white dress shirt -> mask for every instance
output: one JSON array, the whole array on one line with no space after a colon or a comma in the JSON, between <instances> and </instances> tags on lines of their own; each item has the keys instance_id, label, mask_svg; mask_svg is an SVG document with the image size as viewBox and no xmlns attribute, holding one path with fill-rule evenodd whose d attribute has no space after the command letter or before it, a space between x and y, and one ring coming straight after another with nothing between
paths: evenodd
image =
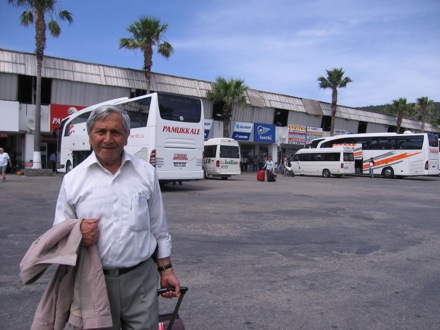
<instances>
[{"instance_id":1,"label":"white dress shirt","mask_svg":"<svg viewBox=\"0 0 440 330\"><path fill-rule=\"evenodd\" d=\"M114 268L131 267L149 258L153 253L157 244L159 248L158 258L170 257L171 251L171 236L169 235L160 188L154 167L146 161L137 158L124 151L121 166L114 175L101 166L93 152L90 156L66 175L63 180L60 190L56 207L54 225L67 219L87 219L99 217L99 228L100 234L97 245L103 268Z\"/></svg>"}]
</instances>

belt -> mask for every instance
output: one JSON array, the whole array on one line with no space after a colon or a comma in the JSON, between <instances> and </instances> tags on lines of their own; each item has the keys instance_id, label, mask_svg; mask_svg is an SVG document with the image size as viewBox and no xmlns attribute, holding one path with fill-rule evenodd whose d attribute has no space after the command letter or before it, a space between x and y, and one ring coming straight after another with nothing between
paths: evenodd
<instances>
[{"instance_id":1,"label":"belt","mask_svg":"<svg viewBox=\"0 0 440 330\"><path fill-rule=\"evenodd\" d=\"M130 267L124 268L119 268L103 269L103 272L105 276L116 277L122 275L131 271L135 269L140 266L148 260L148 259L144 261L143 261L136 265Z\"/></svg>"}]
</instances>

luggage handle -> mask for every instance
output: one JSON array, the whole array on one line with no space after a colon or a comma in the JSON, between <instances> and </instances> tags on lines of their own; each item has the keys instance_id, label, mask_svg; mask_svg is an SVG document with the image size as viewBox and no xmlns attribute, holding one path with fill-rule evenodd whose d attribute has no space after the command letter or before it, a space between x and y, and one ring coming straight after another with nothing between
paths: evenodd
<instances>
[{"instance_id":1,"label":"luggage handle","mask_svg":"<svg viewBox=\"0 0 440 330\"><path fill-rule=\"evenodd\" d=\"M176 318L177 318L179 309L182 302L184 296L188 289L187 287L180 287L180 291L181 293L179 297L175 308L172 314L172 316L168 324L167 329L168 330L172 330L172 327ZM162 294L170 291L174 291L176 289L173 287L169 287L165 288L161 288L157 290L157 294L158 296Z\"/></svg>"},{"instance_id":2,"label":"luggage handle","mask_svg":"<svg viewBox=\"0 0 440 330\"><path fill-rule=\"evenodd\" d=\"M176 290L175 289L174 287L167 287L165 288L161 288L157 290L157 294L160 295L167 292L172 291ZM188 287L181 286L180 289L181 294L183 294L183 295L188 291Z\"/></svg>"}]
</instances>

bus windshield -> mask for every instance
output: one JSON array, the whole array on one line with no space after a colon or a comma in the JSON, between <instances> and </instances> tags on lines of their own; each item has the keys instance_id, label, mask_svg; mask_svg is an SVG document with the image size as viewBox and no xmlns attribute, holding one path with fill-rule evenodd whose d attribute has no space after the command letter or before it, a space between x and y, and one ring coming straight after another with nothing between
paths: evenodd
<instances>
[{"instance_id":1,"label":"bus windshield","mask_svg":"<svg viewBox=\"0 0 440 330\"><path fill-rule=\"evenodd\" d=\"M200 122L201 118L201 110L200 101L196 99L179 96L175 95L165 94L158 94L159 109L160 115L162 119L166 120L183 122L196 123Z\"/></svg>"}]
</instances>

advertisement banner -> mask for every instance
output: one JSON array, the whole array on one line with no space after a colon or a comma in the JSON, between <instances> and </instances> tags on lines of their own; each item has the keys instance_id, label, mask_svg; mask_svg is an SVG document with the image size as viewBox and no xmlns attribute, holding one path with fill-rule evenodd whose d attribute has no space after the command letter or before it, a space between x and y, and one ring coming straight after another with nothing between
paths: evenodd
<instances>
[{"instance_id":1,"label":"advertisement banner","mask_svg":"<svg viewBox=\"0 0 440 330\"><path fill-rule=\"evenodd\" d=\"M52 131L58 127L61 123L62 119L63 119L72 114L86 107L82 106L63 105L59 104L51 104L50 107L50 131Z\"/></svg>"},{"instance_id":2,"label":"advertisement banner","mask_svg":"<svg viewBox=\"0 0 440 330\"><path fill-rule=\"evenodd\" d=\"M289 125L288 128L288 144L290 144L305 145L307 140L307 130L306 126L298 125Z\"/></svg>"},{"instance_id":3,"label":"advertisement banner","mask_svg":"<svg viewBox=\"0 0 440 330\"><path fill-rule=\"evenodd\" d=\"M257 142L270 143L275 143L276 139L276 134L275 125L271 124L254 123L254 142L259 143Z\"/></svg>"},{"instance_id":4,"label":"advertisement banner","mask_svg":"<svg viewBox=\"0 0 440 330\"><path fill-rule=\"evenodd\" d=\"M253 125L252 123L236 122L233 129L232 135L232 139L239 141L249 141L250 139L250 135L252 131Z\"/></svg>"},{"instance_id":5,"label":"advertisement banner","mask_svg":"<svg viewBox=\"0 0 440 330\"><path fill-rule=\"evenodd\" d=\"M317 138L321 138L323 135L323 130L322 128L312 127L307 127L307 143L309 143L315 139Z\"/></svg>"}]
</instances>

